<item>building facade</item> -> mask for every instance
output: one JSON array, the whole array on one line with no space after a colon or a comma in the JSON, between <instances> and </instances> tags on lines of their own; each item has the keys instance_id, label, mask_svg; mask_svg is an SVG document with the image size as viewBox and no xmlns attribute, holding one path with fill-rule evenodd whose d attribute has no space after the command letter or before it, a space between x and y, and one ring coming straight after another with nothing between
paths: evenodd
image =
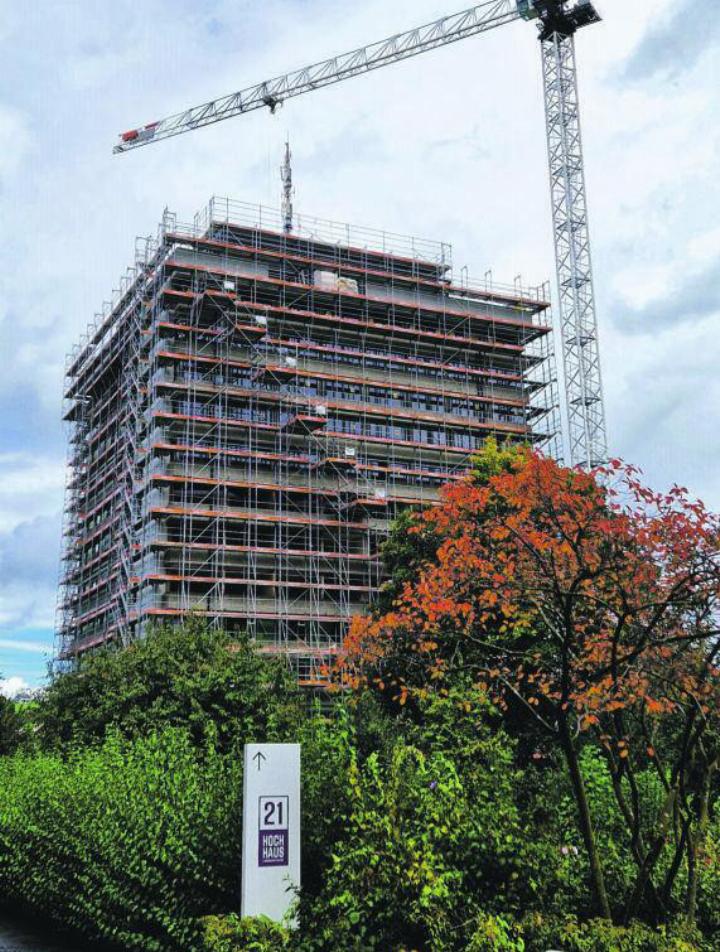
<instances>
[{"instance_id":1,"label":"building facade","mask_svg":"<svg viewBox=\"0 0 720 952\"><path fill-rule=\"evenodd\" d=\"M189 225L166 213L156 239L137 242L135 265L68 360L65 396L70 445L57 653L67 663L99 645L142 637L152 622L180 619L191 611L231 630L246 631L267 650L288 653L302 681L314 681L320 662L338 646L352 614L366 611L383 580L380 549L391 522L401 509L435 503L443 484L460 478L487 437L529 442L554 454L559 438L547 289L476 287L453 282L449 246L302 217L287 235L277 212L215 198Z\"/></svg>"}]
</instances>

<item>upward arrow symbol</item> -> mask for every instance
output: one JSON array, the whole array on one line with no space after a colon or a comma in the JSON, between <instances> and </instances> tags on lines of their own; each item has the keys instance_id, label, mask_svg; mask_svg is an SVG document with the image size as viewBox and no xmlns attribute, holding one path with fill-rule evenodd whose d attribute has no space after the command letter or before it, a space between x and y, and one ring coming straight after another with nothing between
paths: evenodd
<instances>
[{"instance_id":1,"label":"upward arrow symbol","mask_svg":"<svg viewBox=\"0 0 720 952\"><path fill-rule=\"evenodd\" d=\"M260 751L259 751L252 757L253 761L257 761L257 768L259 772L261 769L262 761L264 761L268 758Z\"/></svg>"}]
</instances>

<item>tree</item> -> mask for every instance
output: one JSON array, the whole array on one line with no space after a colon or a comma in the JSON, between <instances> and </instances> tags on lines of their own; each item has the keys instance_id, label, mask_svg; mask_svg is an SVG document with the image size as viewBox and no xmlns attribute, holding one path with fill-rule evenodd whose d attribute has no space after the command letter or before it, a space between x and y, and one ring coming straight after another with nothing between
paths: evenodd
<instances>
[{"instance_id":1,"label":"tree","mask_svg":"<svg viewBox=\"0 0 720 952\"><path fill-rule=\"evenodd\" d=\"M17 710L16 704L10 699L0 694L0 756L13 753L21 743L22 729L22 720Z\"/></svg>"},{"instance_id":2,"label":"tree","mask_svg":"<svg viewBox=\"0 0 720 952\"><path fill-rule=\"evenodd\" d=\"M142 736L166 726L188 727L197 743L202 743L208 725L214 724L221 744L226 745L239 737L254 736L259 732L271 740L296 724L302 705L301 693L285 662L260 656L247 638L233 639L228 633L208 627L200 619L190 618L184 625L159 627L149 632L146 638L120 650L105 650L85 656L75 670L56 676L39 702L37 713L41 742L48 747L77 742L85 745L103 739L109 726L116 727L127 736Z\"/></svg>"},{"instance_id":3,"label":"tree","mask_svg":"<svg viewBox=\"0 0 720 952\"><path fill-rule=\"evenodd\" d=\"M667 915L681 866L686 872L685 915L692 920L696 903L698 869L709 819L712 782L718 767L717 720L720 703L718 616L720 527L718 519L678 487L663 495L643 487L636 470L617 461L591 475L562 467L527 450L499 460L482 457L474 476L445 489L442 504L418 517L405 532L436 540L436 551L411 580L405 580L390 609L377 616L357 619L349 633L341 661L345 679L352 685L369 684L402 706L432 691L444 692L456 671L469 672L508 715L521 716L562 754L571 784L591 872L593 903L599 915L612 917L579 753L584 744L595 743L602 752L636 866L636 883L621 914L629 920L645 904L658 916ZM637 770L654 768L665 792L660 805L648 808L638 789Z\"/></svg>"}]
</instances>

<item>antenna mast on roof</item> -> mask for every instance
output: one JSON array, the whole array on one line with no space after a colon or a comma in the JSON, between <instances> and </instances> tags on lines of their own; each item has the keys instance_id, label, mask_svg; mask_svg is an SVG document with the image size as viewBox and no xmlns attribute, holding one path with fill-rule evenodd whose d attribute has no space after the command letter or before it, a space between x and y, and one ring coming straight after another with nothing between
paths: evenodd
<instances>
[{"instance_id":1,"label":"antenna mast on roof","mask_svg":"<svg viewBox=\"0 0 720 952\"><path fill-rule=\"evenodd\" d=\"M282 209L283 230L285 234L291 234L293 227L293 207L292 198L293 190L292 169L291 162L292 154L290 149L289 140L286 139L284 161L280 169L283 188Z\"/></svg>"}]
</instances>

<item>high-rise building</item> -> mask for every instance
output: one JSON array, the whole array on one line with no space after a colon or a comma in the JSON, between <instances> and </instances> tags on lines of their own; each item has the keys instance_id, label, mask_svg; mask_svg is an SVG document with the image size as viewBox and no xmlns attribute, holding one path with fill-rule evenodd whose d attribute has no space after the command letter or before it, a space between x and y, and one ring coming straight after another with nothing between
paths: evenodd
<instances>
[{"instance_id":1,"label":"high-rise building","mask_svg":"<svg viewBox=\"0 0 720 952\"><path fill-rule=\"evenodd\" d=\"M69 661L99 645L142 637L152 622L179 619L192 611L231 630L245 630L269 651L287 652L303 681L316 678L318 661L338 646L351 615L367 610L382 581L381 546L392 519L404 508L434 504L443 484L460 478L487 437L530 442L553 454L559 437L547 289L508 288L453 280L449 246L310 218L297 218L293 233L284 233L282 216L263 208L217 198L188 225L166 211L156 239L138 241L134 267L68 360L65 417L71 429L63 572L58 623L58 658Z\"/></svg>"}]
</instances>

